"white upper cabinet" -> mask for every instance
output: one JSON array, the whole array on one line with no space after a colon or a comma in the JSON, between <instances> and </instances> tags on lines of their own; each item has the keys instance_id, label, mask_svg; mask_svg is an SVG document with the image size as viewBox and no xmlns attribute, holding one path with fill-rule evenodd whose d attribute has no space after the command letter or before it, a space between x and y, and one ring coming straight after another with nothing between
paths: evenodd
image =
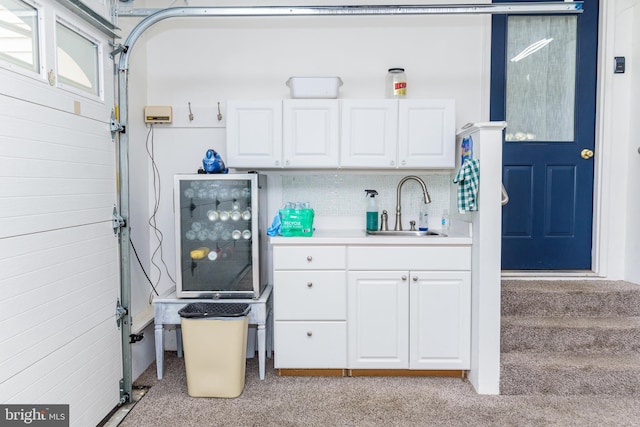
<instances>
[{"instance_id":1,"label":"white upper cabinet","mask_svg":"<svg viewBox=\"0 0 640 427\"><path fill-rule=\"evenodd\" d=\"M398 102L394 100L342 100L341 147L340 165L344 167L367 168L395 168L397 155Z\"/></svg>"},{"instance_id":2,"label":"white upper cabinet","mask_svg":"<svg viewBox=\"0 0 640 427\"><path fill-rule=\"evenodd\" d=\"M417 169L430 168L455 168L455 101L451 99L427 99L405 100L379 99L354 100L320 99L290 99L273 101L227 101L227 162L229 167L242 168L304 168L308 169L337 168L365 169L370 168L384 169L395 168Z\"/></svg>"},{"instance_id":3,"label":"white upper cabinet","mask_svg":"<svg viewBox=\"0 0 640 427\"><path fill-rule=\"evenodd\" d=\"M426 99L422 100L400 100L398 106L398 166L402 168L422 168L426 167L443 168L453 168L455 164L455 101L451 99Z\"/></svg>"},{"instance_id":4,"label":"white upper cabinet","mask_svg":"<svg viewBox=\"0 0 640 427\"><path fill-rule=\"evenodd\" d=\"M259 101L227 101L227 166L241 168L245 167L250 168L274 168L282 167L282 100L261 100Z\"/></svg>"},{"instance_id":5,"label":"white upper cabinet","mask_svg":"<svg viewBox=\"0 0 640 427\"><path fill-rule=\"evenodd\" d=\"M343 100L342 111L341 167L369 168L453 168L455 164L455 101L451 99L418 99L414 100Z\"/></svg>"},{"instance_id":6,"label":"white upper cabinet","mask_svg":"<svg viewBox=\"0 0 640 427\"><path fill-rule=\"evenodd\" d=\"M229 167L242 168L339 168L339 100L317 100L299 100L227 101L227 162Z\"/></svg>"},{"instance_id":7,"label":"white upper cabinet","mask_svg":"<svg viewBox=\"0 0 640 427\"><path fill-rule=\"evenodd\" d=\"M283 105L283 167L314 168L337 168L339 164L339 102L335 100L284 100Z\"/></svg>"}]
</instances>

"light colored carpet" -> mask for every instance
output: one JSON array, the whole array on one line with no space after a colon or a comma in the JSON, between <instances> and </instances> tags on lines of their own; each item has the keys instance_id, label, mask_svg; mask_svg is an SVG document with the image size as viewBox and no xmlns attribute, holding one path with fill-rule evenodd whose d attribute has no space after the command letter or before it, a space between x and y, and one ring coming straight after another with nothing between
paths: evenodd
<instances>
[{"instance_id":1,"label":"light colored carpet","mask_svg":"<svg viewBox=\"0 0 640 427\"><path fill-rule=\"evenodd\" d=\"M617 426L640 426L640 396L489 396L476 394L469 382L454 378L356 377L280 377L276 375L271 358L267 360L267 372L265 381L259 380L257 358L248 360L245 388L241 395L234 399L204 398L190 398L187 393L184 360L177 357L175 352L166 352L165 379L156 380L155 363L136 381L136 385L150 386L148 393L137 403L120 425L124 427L166 426L267 427L306 427L355 426L359 427L456 426Z\"/></svg>"},{"instance_id":2,"label":"light colored carpet","mask_svg":"<svg viewBox=\"0 0 640 427\"><path fill-rule=\"evenodd\" d=\"M569 281L527 281L503 280L502 285L501 378L501 393L512 395L604 395L619 396L640 395L640 285L622 281L581 280Z\"/></svg>"}]
</instances>

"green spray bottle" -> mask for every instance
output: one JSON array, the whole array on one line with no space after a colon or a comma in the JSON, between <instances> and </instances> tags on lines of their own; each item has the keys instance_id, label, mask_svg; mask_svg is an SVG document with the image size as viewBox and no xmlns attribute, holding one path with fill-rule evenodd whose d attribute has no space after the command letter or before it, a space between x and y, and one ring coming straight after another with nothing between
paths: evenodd
<instances>
[{"instance_id":1,"label":"green spray bottle","mask_svg":"<svg viewBox=\"0 0 640 427\"><path fill-rule=\"evenodd\" d=\"M377 201L375 198L379 193L375 190L365 190L368 200L367 208L366 213L366 231L378 231L378 210Z\"/></svg>"}]
</instances>

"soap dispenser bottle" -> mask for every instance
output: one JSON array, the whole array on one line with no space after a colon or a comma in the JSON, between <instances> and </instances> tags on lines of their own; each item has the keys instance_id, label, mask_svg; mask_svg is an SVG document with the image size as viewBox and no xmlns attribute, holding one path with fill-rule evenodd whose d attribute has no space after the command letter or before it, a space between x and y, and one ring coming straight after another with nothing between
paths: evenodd
<instances>
[{"instance_id":1,"label":"soap dispenser bottle","mask_svg":"<svg viewBox=\"0 0 640 427\"><path fill-rule=\"evenodd\" d=\"M423 204L420 210L419 217L419 231L428 231L428 217L427 204Z\"/></svg>"},{"instance_id":2,"label":"soap dispenser bottle","mask_svg":"<svg viewBox=\"0 0 640 427\"><path fill-rule=\"evenodd\" d=\"M375 198L379 193L375 190L365 190L368 198L368 201L366 213L366 231L378 231L378 208L377 201Z\"/></svg>"}]
</instances>

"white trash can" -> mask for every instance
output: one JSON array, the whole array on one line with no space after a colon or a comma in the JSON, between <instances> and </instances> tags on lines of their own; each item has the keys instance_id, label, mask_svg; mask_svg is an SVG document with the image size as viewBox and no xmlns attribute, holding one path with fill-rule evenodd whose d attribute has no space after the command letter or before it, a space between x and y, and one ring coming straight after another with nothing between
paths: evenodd
<instances>
[{"instance_id":1,"label":"white trash can","mask_svg":"<svg viewBox=\"0 0 640 427\"><path fill-rule=\"evenodd\" d=\"M192 303L184 307L178 312L181 317L182 340L186 371L188 394L193 397L214 397L231 398L239 396L243 390L245 382L247 340L249 304L243 303Z\"/></svg>"}]
</instances>

